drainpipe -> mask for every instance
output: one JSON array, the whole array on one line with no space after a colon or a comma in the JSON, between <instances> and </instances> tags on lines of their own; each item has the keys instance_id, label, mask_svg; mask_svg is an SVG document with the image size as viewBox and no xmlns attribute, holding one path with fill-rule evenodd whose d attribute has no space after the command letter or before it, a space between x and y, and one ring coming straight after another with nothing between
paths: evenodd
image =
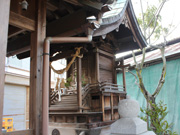
<instances>
[{"instance_id":1,"label":"drainpipe","mask_svg":"<svg viewBox=\"0 0 180 135\"><path fill-rule=\"evenodd\" d=\"M88 36L86 37L47 37L45 40L44 44L43 61L43 78L42 87L43 91L42 107L42 135L48 135L49 116L49 83L49 62L50 44L53 43L87 43L92 41L92 38L93 30L89 28Z\"/></svg>"}]
</instances>

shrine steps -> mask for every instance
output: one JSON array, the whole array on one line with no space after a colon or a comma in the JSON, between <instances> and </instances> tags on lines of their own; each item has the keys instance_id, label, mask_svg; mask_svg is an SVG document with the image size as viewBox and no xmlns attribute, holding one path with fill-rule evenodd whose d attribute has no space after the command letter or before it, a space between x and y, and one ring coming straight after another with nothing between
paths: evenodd
<instances>
[{"instance_id":1,"label":"shrine steps","mask_svg":"<svg viewBox=\"0 0 180 135\"><path fill-rule=\"evenodd\" d=\"M77 96L77 94L72 94L68 95L62 95L61 97L61 101L56 102L52 105L50 106L49 111L52 112L66 112L64 111L69 112L74 112L78 111Z\"/></svg>"}]
</instances>

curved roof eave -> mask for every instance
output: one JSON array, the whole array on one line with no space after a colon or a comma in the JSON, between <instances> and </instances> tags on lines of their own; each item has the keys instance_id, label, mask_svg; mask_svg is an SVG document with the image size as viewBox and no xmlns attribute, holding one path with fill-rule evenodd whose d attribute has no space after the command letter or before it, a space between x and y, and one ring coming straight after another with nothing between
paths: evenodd
<instances>
[{"instance_id":1,"label":"curved roof eave","mask_svg":"<svg viewBox=\"0 0 180 135\"><path fill-rule=\"evenodd\" d=\"M121 24L125 17L125 16L127 17L129 26L132 32L134 38L138 44L141 49L147 46L147 43L140 29L136 18L135 15L132 5L131 0L125 0L124 3L124 8L123 6L121 10L117 15L106 17L107 18L102 18L102 23L99 29L95 30L93 36L100 36L105 35L109 33L118 28Z\"/></svg>"}]
</instances>

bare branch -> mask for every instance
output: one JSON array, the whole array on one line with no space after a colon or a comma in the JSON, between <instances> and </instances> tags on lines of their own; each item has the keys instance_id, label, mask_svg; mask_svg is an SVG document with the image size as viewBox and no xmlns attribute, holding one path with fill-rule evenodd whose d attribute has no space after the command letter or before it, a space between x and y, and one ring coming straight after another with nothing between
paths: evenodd
<instances>
[{"instance_id":1,"label":"bare branch","mask_svg":"<svg viewBox=\"0 0 180 135\"><path fill-rule=\"evenodd\" d=\"M145 56L146 48L143 48L143 58L142 59L140 68L142 69L144 64Z\"/></svg>"},{"instance_id":2,"label":"bare branch","mask_svg":"<svg viewBox=\"0 0 180 135\"><path fill-rule=\"evenodd\" d=\"M132 51L132 53L135 65L137 66L137 63L134 51Z\"/></svg>"},{"instance_id":3,"label":"bare branch","mask_svg":"<svg viewBox=\"0 0 180 135\"><path fill-rule=\"evenodd\" d=\"M139 86L141 91L146 99L147 100L149 100L152 95L147 91L145 87L142 79L141 70L136 69L137 74L139 81Z\"/></svg>"},{"instance_id":4,"label":"bare branch","mask_svg":"<svg viewBox=\"0 0 180 135\"><path fill-rule=\"evenodd\" d=\"M163 47L161 48L160 49L161 53L163 62L163 67L160 80L159 81L158 85L153 95L151 96L156 97L158 95L165 81L166 71L166 59L164 54L165 48Z\"/></svg>"},{"instance_id":5,"label":"bare branch","mask_svg":"<svg viewBox=\"0 0 180 135\"><path fill-rule=\"evenodd\" d=\"M136 65L136 69L135 67L139 81L139 87L141 91L146 99L147 101L151 96L151 94L146 90L143 82L141 73L142 69L141 65L143 62L144 64L145 53L145 49L143 49L143 59L141 64L139 64L137 63L134 52L132 52L132 53L134 60L134 61Z\"/></svg>"},{"instance_id":6,"label":"bare branch","mask_svg":"<svg viewBox=\"0 0 180 135\"><path fill-rule=\"evenodd\" d=\"M127 69L127 71L135 77L135 84L140 88L139 84L138 83L137 77L134 73Z\"/></svg>"}]
</instances>

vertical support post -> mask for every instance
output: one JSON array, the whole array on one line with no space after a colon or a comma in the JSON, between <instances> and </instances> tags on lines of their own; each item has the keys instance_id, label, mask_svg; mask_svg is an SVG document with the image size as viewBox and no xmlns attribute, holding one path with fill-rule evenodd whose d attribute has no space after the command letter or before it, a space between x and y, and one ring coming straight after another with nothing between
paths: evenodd
<instances>
[{"instance_id":1,"label":"vertical support post","mask_svg":"<svg viewBox=\"0 0 180 135\"><path fill-rule=\"evenodd\" d=\"M117 73L116 69L115 56L113 58L113 83L116 84L117 84Z\"/></svg>"},{"instance_id":2,"label":"vertical support post","mask_svg":"<svg viewBox=\"0 0 180 135\"><path fill-rule=\"evenodd\" d=\"M104 99L104 95L102 93L101 97L102 109L101 107L102 111L103 114L101 115L103 115L102 118L103 121L105 121L105 116L104 103L105 102Z\"/></svg>"},{"instance_id":3,"label":"vertical support post","mask_svg":"<svg viewBox=\"0 0 180 135\"><path fill-rule=\"evenodd\" d=\"M123 85L125 93L126 91L126 79L125 81L126 76L125 73L126 73L124 65L124 61L123 59L120 63L122 68L123 78Z\"/></svg>"},{"instance_id":4,"label":"vertical support post","mask_svg":"<svg viewBox=\"0 0 180 135\"><path fill-rule=\"evenodd\" d=\"M112 92L110 97L111 101L111 120L114 120L114 114L113 101L113 94Z\"/></svg>"},{"instance_id":5,"label":"vertical support post","mask_svg":"<svg viewBox=\"0 0 180 135\"><path fill-rule=\"evenodd\" d=\"M30 57L31 55L30 72L30 120L30 129L34 129L34 135L42 135L42 66L43 68L42 63L43 45L46 33L46 0L37 0L36 3L36 27L35 31L31 33L31 52Z\"/></svg>"},{"instance_id":6,"label":"vertical support post","mask_svg":"<svg viewBox=\"0 0 180 135\"><path fill-rule=\"evenodd\" d=\"M2 134L2 127L3 111L3 107L4 93L4 89L5 73L5 61L7 45L8 33L9 16L10 6L10 0L0 0L0 28L1 26L0 31L0 48L1 46L0 53L1 54L0 61L0 134Z\"/></svg>"},{"instance_id":7,"label":"vertical support post","mask_svg":"<svg viewBox=\"0 0 180 135\"><path fill-rule=\"evenodd\" d=\"M82 104L82 91L81 93L82 89L82 81L81 83L82 77L81 79L82 75L82 65L81 58L78 57L77 60L77 94L78 98L77 96L78 102L78 107L80 108L79 111L82 112L82 108L81 110Z\"/></svg>"},{"instance_id":8,"label":"vertical support post","mask_svg":"<svg viewBox=\"0 0 180 135\"><path fill-rule=\"evenodd\" d=\"M95 60L96 58L96 65L95 63L96 69L95 67L96 71L96 81L99 82L100 82L100 78L99 67L99 50L100 49L96 48L96 55Z\"/></svg>"}]
</instances>

